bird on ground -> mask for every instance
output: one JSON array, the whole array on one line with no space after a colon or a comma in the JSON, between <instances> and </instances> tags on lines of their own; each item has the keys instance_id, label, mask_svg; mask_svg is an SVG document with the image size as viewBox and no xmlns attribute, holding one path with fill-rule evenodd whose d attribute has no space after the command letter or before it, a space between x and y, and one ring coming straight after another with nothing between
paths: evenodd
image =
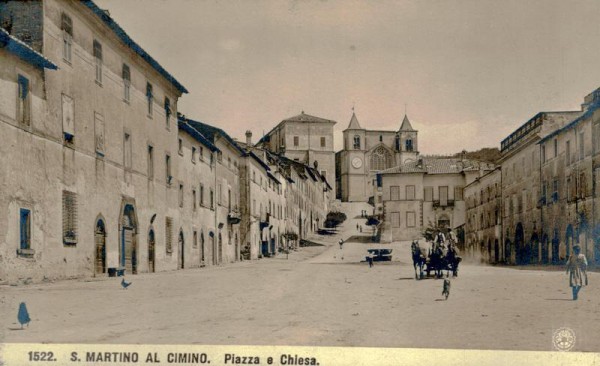
<instances>
[{"instance_id":1,"label":"bird on ground","mask_svg":"<svg viewBox=\"0 0 600 366\"><path fill-rule=\"evenodd\" d=\"M31 320L28 313L26 305L24 302L21 302L19 306L18 316L18 320L21 325L21 329L23 329L23 325L26 324L28 325Z\"/></svg>"},{"instance_id":2,"label":"bird on ground","mask_svg":"<svg viewBox=\"0 0 600 366\"><path fill-rule=\"evenodd\" d=\"M121 286L125 289L127 289L127 287L131 285L131 282L126 282L124 278L123 278L121 282Z\"/></svg>"}]
</instances>

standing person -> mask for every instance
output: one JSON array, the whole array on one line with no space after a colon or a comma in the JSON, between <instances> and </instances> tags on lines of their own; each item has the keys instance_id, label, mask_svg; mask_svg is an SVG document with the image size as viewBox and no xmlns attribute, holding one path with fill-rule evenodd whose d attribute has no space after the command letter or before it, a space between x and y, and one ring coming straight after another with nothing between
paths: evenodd
<instances>
[{"instance_id":1,"label":"standing person","mask_svg":"<svg viewBox=\"0 0 600 366\"><path fill-rule=\"evenodd\" d=\"M368 257L367 255L367 259L369 264L370 269L372 266L373 268L374 256L373 252L369 252Z\"/></svg>"},{"instance_id":2,"label":"standing person","mask_svg":"<svg viewBox=\"0 0 600 366\"><path fill-rule=\"evenodd\" d=\"M570 275L570 287L572 288L573 300L578 300L578 293L582 287L588 285L587 272L586 274L587 266L587 260L584 254L580 253L581 249L579 245L575 245L573 248L573 253L568 260L567 265L566 273Z\"/></svg>"},{"instance_id":3,"label":"standing person","mask_svg":"<svg viewBox=\"0 0 600 366\"><path fill-rule=\"evenodd\" d=\"M339 242L340 249L343 249L343 243L344 243L343 239L340 239Z\"/></svg>"}]
</instances>

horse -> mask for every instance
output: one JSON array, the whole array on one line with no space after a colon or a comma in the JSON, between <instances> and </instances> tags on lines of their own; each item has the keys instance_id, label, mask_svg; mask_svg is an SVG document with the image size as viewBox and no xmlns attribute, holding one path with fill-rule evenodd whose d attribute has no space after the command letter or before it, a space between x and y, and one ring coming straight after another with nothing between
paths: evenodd
<instances>
[{"instance_id":1,"label":"horse","mask_svg":"<svg viewBox=\"0 0 600 366\"><path fill-rule=\"evenodd\" d=\"M413 241L411 245L411 250L413 262L414 272L415 270L415 279L419 279L423 277L423 267L426 261L426 258L421 249L417 241ZM417 267L419 268L419 272L417 272Z\"/></svg>"},{"instance_id":2,"label":"horse","mask_svg":"<svg viewBox=\"0 0 600 366\"><path fill-rule=\"evenodd\" d=\"M451 243L448 248L448 249L447 253L445 257L446 267L448 271L447 273L447 277L449 277L449 271L452 270L453 276L453 277L457 277L458 275L458 266L462 259L459 255L458 250L455 245Z\"/></svg>"}]
</instances>

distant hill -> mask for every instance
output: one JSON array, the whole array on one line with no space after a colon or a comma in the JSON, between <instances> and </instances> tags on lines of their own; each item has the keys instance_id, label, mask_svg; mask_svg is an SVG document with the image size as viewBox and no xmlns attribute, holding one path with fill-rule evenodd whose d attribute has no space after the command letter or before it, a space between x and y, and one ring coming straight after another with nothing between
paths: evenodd
<instances>
[{"instance_id":1,"label":"distant hill","mask_svg":"<svg viewBox=\"0 0 600 366\"><path fill-rule=\"evenodd\" d=\"M465 158L477 160L497 164L501 156L499 148L483 148L476 151L471 152L465 151L455 154L454 157L461 157L465 153Z\"/></svg>"}]
</instances>

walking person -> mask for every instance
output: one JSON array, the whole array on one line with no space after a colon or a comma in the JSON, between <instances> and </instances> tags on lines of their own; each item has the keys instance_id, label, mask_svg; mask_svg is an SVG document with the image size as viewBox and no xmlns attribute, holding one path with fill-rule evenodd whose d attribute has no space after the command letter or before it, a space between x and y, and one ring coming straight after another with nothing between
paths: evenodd
<instances>
[{"instance_id":1,"label":"walking person","mask_svg":"<svg viewBox=\"0 0 600 366\"><path fill-rule=\"evenodd\" d=\"M579 245L575 245L573 248L573 253L570 257L567 262L567 266L566 273L570 275L570 280L569 282L572 289L573 300L578 300L578 294L581 288L588 285L587 270L587 260L584 254L581 253L581 249Z\"/></svg>"},{"instance_id":2,"label":"walking person","mask_svg":"<svg viewBox=\"0 0 600 366\"><path fill-rule=\"evenodd\" d=\"M373 252L369 252L368 257L367 255L367 259L369 264L370 269L372 266L373 268L374 256Z\"/></svg>"},{"instance_id":3,"label":"walking person","mask_svg":"<svg viewBox=\"0 0 600 366\"><path fill-rule=\"evenodd\" d=\"M343 249L343 245L344 241L343 239L340 239L339 242L340 249Z\"/></svg>"}]
</instances>

